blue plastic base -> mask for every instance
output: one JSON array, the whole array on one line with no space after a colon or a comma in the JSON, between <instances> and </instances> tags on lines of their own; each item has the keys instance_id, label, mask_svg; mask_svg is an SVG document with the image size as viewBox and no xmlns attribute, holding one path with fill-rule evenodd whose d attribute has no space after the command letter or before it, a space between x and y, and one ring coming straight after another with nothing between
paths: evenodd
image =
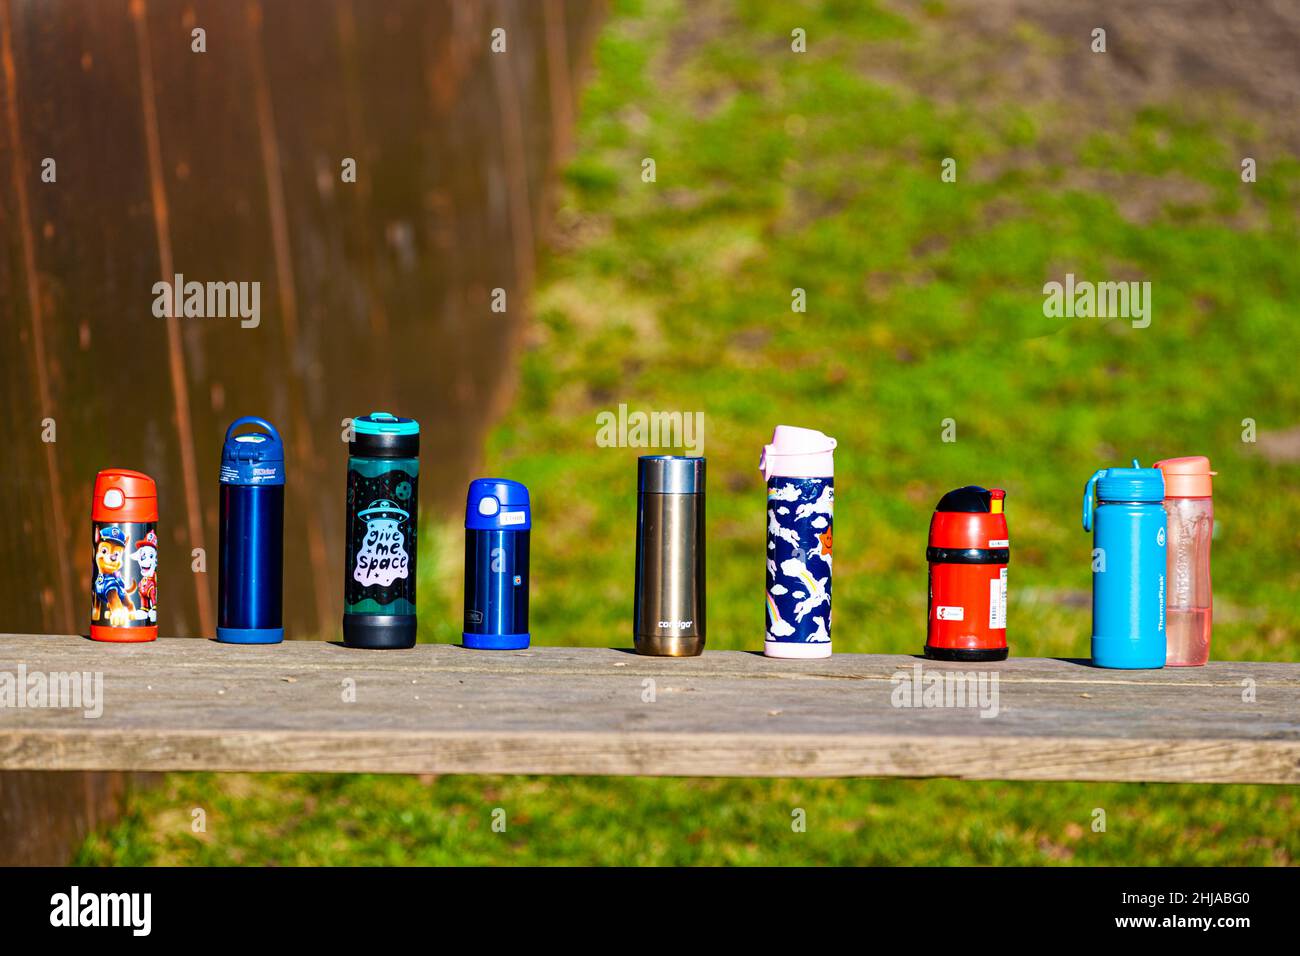
<instances>
[{"instance_id":1,"label":"blue plastic base","mask_svg":"<svg viewBox=\"0 0 1300 956\"><path fill-rule=\"evenodd\" d=\"M504 650L525 649L530 645L530 633L514 634L472 634L463 632L463 643L465 647L476 649Z\"/></svg>"},{"instance_id":2,"label":"blue plastic base","mask_svg":"<svg viewBox=\"0 0 1300 956\"><path fill-rule=\"evenodd\" d=\"M282 643L284 635L283 628L227 628L217 627L217 640L224 643L241 644L267 644Z\"/></svg>"}]
</instances>

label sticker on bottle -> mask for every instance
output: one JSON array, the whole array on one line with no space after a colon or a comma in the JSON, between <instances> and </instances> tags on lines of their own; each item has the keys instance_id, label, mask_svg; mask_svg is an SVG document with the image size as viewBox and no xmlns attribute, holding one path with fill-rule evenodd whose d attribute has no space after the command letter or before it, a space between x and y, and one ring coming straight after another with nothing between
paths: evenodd
<instances>
[{"instance_id":1,"label":"label sticker on bottle","mask_svg":"<svg viewBox=\"0 0 1300 956\"><path fill-rule=\"evenodd\" d=\"M397 466L377 468L350 458L347 484L348 514L345 540L347 549L345 595L345 613L400 615L415 613L415 592L417 544L417 474Z\"/></svg>"},{"instance_id":2,"label":"label sticker on bottle","mask_svg":"<svg viewBox=\"0 0 1300 956\"><path fill-rule=\"evenodd\" d=\"M1004 549L1009 547L1009 539L989 539L987 547L991 549Z\"/></svg>"},{"instance_id":3,"label":"label sticker on bottle","mask_svg":"<svg viewBox=\"0 0 1300 956\"><path fill-rule=\"evenodd\" d=\"M527 514L523 511L503 511L500 516L499 520L500 524L506 526L524 524Z\"/></svg>"},{"instance_id":4,"label":"label sticker on bottle","mask_svg":"<svg viewBox=\"0 0 1300 956\"><path fill-rule=\"evenodd\" d=\"M989 581L990 589L989 629L1006 629L1007 569L1002 567L998 578Z\"/></svg>"},{"instance_id":5,"label":"label sticker on bottle","mask_svg":"<svg viewBox=\"0 0 1300 956\"><path fill-rule=\"evenodd\" d=\"M94 573L91 579L92 602L91 621L93 625L121 628L154 626L157 622L157 575L159 544L155 522L92 522L94 558Z\"/></svg>"},{"instance_id":6,"label":"label sticker on bottle","mask_svg":"<svg viewBox=\"0 0 1300 956\"><path fill-rule=\"evenodd\" d=\"M942 621L964 621L964 607L956 606L936 606L936 619Z\"/></svg>"}]
</instances>

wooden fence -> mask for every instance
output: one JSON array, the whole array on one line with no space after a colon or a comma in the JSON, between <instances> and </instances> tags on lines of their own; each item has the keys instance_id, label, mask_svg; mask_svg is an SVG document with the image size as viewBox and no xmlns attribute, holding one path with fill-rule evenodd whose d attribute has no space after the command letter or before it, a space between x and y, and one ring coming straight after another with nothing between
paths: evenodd
<instances>
[{"instance_id":1,"label":"wooden fence","mask_svg":"<svg viewBox=\"0 0 1300 956\"><path fill-rule=\"evenodd\" d=\"M479 454L483 431L508 398L539 238L546 226L548 187L571 134L581 65L602 11L587 0L397 0L261 3L248 0L0 0L0 379L6 447L0 478L0 631L78 633L87 628L90 488L96 470L107 466L141 469L159 481L161 626L169 635L211 635L214 630L217 469L223 429L240 414L263 414L279 425L289 451L285 581L287 630L294 636L330 635L339 627L344 418L386 407L423 421L423 505L451 507ZM178 274L192 281L258 283L259 320L156 316L154 284ZM92 819L119 784L79 777L40 792L39 803L61 802L55 817ZM29 776L0 780L0 822L36 797ZM45 858L68 841L52 838L20 858ZM506 312L493 311L494 290L504 291ZM506 51L490 50L498 29Z\"/></svg>"}]
</instances>

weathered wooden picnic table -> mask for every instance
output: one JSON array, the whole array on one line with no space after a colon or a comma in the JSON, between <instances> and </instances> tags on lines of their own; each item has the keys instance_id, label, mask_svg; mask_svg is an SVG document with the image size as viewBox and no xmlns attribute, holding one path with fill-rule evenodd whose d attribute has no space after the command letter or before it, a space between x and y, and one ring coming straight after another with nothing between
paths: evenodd
<instances>
[{"instance_id":1,"label":"weathered wooden picnic table","mask_svg":"<svg viewBox=\"0 0 1300 956\"><path fill-rule=\"evenodd\" d=\"M385 652L352 650L332 643L299 641L264 647L227 646L200 639L163 639L148 645L104 645L76 636L0 635L0 672L42 679L68 672L102 673L102 715L48 707L0 706L0 770L282 771L729 776L937 776L976 779L1105 780L1300 783L1300 663L1214 662L1203 668L1130 672L1095 669L1082 661L1016 658L990 666L939 664L904 655L839 654L822 661L776 661L752 653L711 651L696 659L647 659L622 648L538 647L516 652L483 652L442 644ZM899 706L926 702L918 686L958 673L997 675L997 699L967 683L966 705Z\"/></svg>"}]
</instances>

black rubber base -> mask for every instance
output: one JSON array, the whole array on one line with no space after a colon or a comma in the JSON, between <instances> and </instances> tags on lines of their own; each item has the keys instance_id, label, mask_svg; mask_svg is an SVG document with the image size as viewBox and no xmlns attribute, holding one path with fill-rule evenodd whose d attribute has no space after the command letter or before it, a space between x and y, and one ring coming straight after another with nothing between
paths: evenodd
<instances>
[{"instance_id":1,"label":"black rubber base","mask_svg":"<svg viewBox=\"0 0 1300 956\"><path fill-rule=\"evenodd\" d=\"M973 649L959 648L941 648L933 647L927 644L924 649L925 658L934 660L975 663L1003 661L1007 659L1009 652L1008 648Z\"/></svg>"},{"instance_id":2,"label":"black rubber base","mask_svg":"<svg viewBox=\"0 0 1300 956\"><path fill-rule=\"evenodd\" d=\"M345 614L343 621L344 644L350 647L369 649L404 649L413 647L416 642L417 625L415 615L390 616L376 615Z\"/></svg>"}]
</instances>

